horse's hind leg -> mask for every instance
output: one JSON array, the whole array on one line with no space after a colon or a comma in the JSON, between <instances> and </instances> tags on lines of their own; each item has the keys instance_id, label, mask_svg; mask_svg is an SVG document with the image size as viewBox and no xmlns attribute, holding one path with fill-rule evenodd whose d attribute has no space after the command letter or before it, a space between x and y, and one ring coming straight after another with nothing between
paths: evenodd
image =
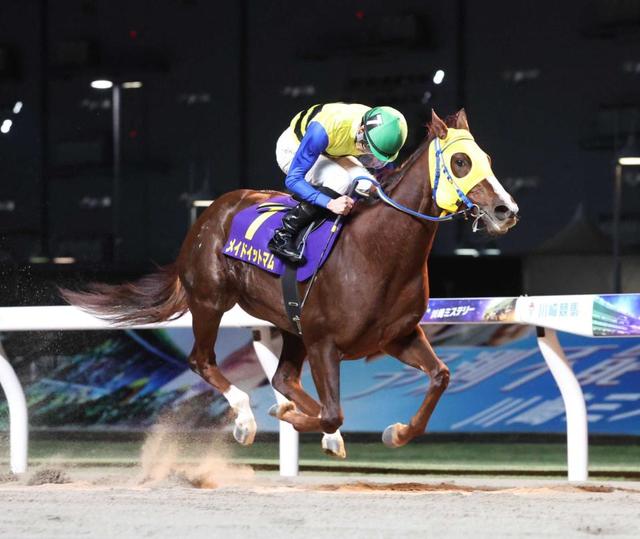
<instances>
[{"instance_id":1,"label":"horse's hind leg","mask_svg":"<svg viewBox=\"0 0 640 539\"><path fill-rule=\"evenodd\" d=\"M291 423L298 432L316 432L335 433L343 422L343 415L340 406L340 359L338 351L333 343L329 341L325 341L308 348L308 356L312 375L320 398L321 406L320 414L316 416L310 416L295 410L290 410L278 415L278 418Z\"/></svg>"},{"instance_id":2,"label":"horse's hind leg","mask_svg":"<svg viewBox=\"0 0 640 539\"><path fill-rule=\"evenodd\" d=\"M422 329L418 326L414 332L408 336L389 343L384 347L384 351L411 366L422 371L430 377L430 384L424 399L418 411L411 419L408 425L397 423L388 427L383 434L383 442L390 447L398 447L404 445L413 438L424 433L433 411L449 382L450 375L448 367L438 358L426 338Z\"/></svg>"},{"instance_id":3,"label":"horse's hind leg","mask_svg":"<svg viewBox=\"0 0 640 539\"><path fill-rule=\"evenodd\" d=\"M317 417L321 414L321 405L304 390L300 381L302 368L306 353L306 349L301 338L283 331L283 346L278 367L272 381L274 388L294 403L305 415ZM338 429L335 433L329 434L325 433L322 439L322 449L326 454L340 458L346 458L346 452L343 439ZM289 404L275 405L273 414L277 417L292 409Z\"/></svg>"},{"instance_id":4,"label":"horse's hind leg","mask_svg":"<svg viewBox=\"0 0 640 539\"><path fill-rule=\"evenodd\" d=\"M193 329L195 340L193 348L188 358L190 367L206 381L223 394L236 414L235 427L233 433L236 440L243 445L249 445L253 443L257 429L256 422L250 407L249 396L235 386L222 374L217 365L214 347L223 312L217 311L209 303L191 300L189 304L193 319Z\"/></svg>"},{"instance_id":5,"label":"horse's hind leg","mask_svg":"<svg viewBox=\"0 0 640 539\"><path fill-rule=\"evenodd\" d=\"M306 392L303 388L300 381L302 366L306 355L306 350L303 342L299 337L283 331L283 346L279 361L278 366L272 381L274 388L290 400L304 413L311 416L318 416L322 406Z\"/></svg>"}]
</instances>

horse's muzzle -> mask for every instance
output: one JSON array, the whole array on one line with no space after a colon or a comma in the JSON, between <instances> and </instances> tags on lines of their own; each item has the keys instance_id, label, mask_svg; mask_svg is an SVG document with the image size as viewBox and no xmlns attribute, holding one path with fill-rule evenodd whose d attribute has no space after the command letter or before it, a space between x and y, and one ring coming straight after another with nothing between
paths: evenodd
<instances>
[{"instance_id":1,"label":"horse's muzzle","mask_svg":"<svg viewBox=\"0 0 640 539\"><path fill-rule=\"evenodd\" d=\"M484 211L483 220L485 224L487 233L493 236L498 236L506 233L518 223L518 213L505 205L498 205L488 211Z\"/></svg>"}]
</instances>

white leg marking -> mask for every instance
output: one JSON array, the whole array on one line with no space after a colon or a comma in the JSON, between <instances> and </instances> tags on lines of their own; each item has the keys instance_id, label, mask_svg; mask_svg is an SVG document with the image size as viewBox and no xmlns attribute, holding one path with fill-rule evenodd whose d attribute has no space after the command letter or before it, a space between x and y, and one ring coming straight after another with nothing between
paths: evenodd
<instances>
[{"instance_id":1,"label":"white leg marking","mask_svg":"<svg viewBox=\"0 0 640 539\"><path fill-rule=\"evenodd\" d=\"M223 394L236 414L234 432L234 436L238 442L244 445L250 445L254 440L257 429L257 425L250 406L249 396L244 392L232 384L229 389Z\"/></svg>"}]
</instances>

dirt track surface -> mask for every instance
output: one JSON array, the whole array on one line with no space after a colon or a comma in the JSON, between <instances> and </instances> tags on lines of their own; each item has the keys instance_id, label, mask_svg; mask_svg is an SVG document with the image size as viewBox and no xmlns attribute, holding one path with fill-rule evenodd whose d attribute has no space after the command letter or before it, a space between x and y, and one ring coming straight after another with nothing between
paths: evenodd
<instances>
[{"instance_id":1,"label":"dirt track surface","mask_svg":"<svg viewBox=\"0 0 640 539\"><path fill-rule=\"evenodd\" d=\"M640 483L622 482L593 483L571 486L564 482L520 479L410 478L394 476L347 476L306 474L294 479L283 479L274 474L255 474L249 469L227 469L219 478L195 473L173 472L159 479L144 477L140 468L110 468L42 469L33 471L17 480L5 475L0 477L0 536L14 539L35 537L200 538L234 538L343 537L347 538L434 537L585 537L599 536L640 537Z\"/></svg>"}]
</instances>

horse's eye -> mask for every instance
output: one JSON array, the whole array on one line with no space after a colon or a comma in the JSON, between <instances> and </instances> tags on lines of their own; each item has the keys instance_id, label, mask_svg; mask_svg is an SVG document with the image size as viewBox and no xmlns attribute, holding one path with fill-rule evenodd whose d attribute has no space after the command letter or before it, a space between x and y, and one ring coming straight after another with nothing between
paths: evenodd
<instances>
[{"instance_id":1,"label":"horse's eye","mask_svg":"<svg viewBox=\"0 0 640 539\"><path fill-rule=\"evenodd\" d=\"M456 165L461 168L465 165L465 164L464 160L460 159L457 159L456 161Z\"/></svg>"}]
</instances>

